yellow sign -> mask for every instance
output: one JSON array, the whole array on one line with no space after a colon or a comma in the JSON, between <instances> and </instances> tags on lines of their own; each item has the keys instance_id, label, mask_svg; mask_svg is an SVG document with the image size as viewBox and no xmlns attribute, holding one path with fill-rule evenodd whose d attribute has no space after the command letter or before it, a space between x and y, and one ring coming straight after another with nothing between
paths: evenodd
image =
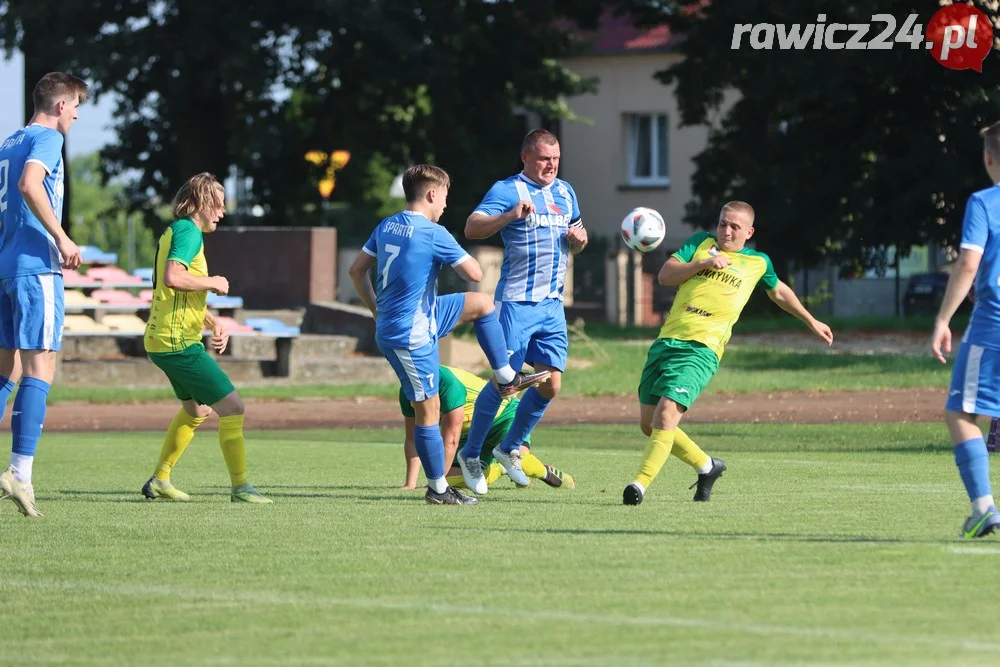
<instances>
[{"instance_id":1,"label":"yellow sign","mask_svg":"<svg viewBox=\"0 0 1000 667\"><path fill-rule=\"evenodd\" d=\"M308 162L318 167L326 166L324 176L319 181L317 185L319 193L327 200L335 189L336 181L336 172L344 168L350 161L350 152L345 150L336 150L329 154L319 150L309 150L303 158Z\"/></svg>"}]
</instances>

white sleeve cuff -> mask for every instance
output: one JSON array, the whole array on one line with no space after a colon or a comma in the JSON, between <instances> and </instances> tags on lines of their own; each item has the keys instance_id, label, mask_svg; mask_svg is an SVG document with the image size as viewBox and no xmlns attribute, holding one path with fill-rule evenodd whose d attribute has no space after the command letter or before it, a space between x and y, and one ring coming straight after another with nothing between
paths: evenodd
<instances>
[{"instance_id":1,"label":"white sleeve cuff","mask_svg":"<svg viewBox=\"0 0 1000 667\"><path fill-rule=\"evenodd\" d=\"M363 246L362 249L363 252L372 257L376 257L377 253L370 250L367 247Z\"/></svg>"},{"instance_id":2,"label":"white sleeve cuff","mask_svg":"<svg viewBox=\"0 0 1000 667\"><path fill-rule=\"evenodd\" d=\"M471 258L471 255L467 254L466 254L453 263L450 265L454 268Z\"/></svg>"},{"instance_id":3,"label":"white sleeve cuff","mask_svg":"<svg viewBox=\"0 0 1000 667\"><path fill-rule=\"evenodd\" d=\"M51 175L52 172L46 164L42 160L35 158L30 159L26 160L25 164L30 163L36 163L42 166L45 170L47 175Z\"/></svg>"},{"instance_id":4,"label":"white sleeve cuff","mask_svg":"<svg viewBox=\"0 0 1000 667\"><path fill-rule=\"evenodd\" d=\"M979 253L980 254L984 254L984 248L976 244L970 243L961 243L960 248L966 250L971 250Z\"/></svg>"}]
</instances>

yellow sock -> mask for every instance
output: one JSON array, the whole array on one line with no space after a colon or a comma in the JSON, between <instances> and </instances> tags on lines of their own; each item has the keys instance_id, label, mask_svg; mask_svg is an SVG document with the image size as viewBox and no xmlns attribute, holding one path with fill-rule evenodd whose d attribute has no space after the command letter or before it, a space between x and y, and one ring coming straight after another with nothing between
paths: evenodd
<instances>
[{"instance_id":1,"label":"yellow sock","mask_svg":"<svg viewBox=\"0 0 1000 667\"><path fill-rule=\"evenodd\" d=\"M485 475L486 481L488 486L493 484L501 478L505 472L502 466L498 462L494 461L490 463Z\"/></svg>"},{"instance_id":2,"label":"yellow sock","mask_svg":"<svg viewBox=\"0 0 1000 667\"><path fill-rule=\"evenodd\" d=\"M684 432L678 428L675 432L673 447L671 451L675 456L697 470L699 470L711 461L710 457Z\"/></svg>"},{"instance_id":3,"label":"yellow sock","mask_svg":"<svg viewBox=\"0 0 1000 667\"><path fill-rule=\"evenodd\" d=\"M231 484L235 487L247 483L245 441L243 431L244 415L234 415L219 418L219 442L231 479Z\"/></svg>"},{"instance_id":4,"label":"yellow sock","mask_svg":"<svg viewBox=\"0 0 1000 667\"><path fill-rule=\"evenodd\" d=\"M192 417L182 408L172 421L167 431L160 455L159 461L155 471L155 477L159 480L164 481L169 480L172 469L194 436L195 430L207 418Z\"/></svg>"},{"instance_id":5,"label":"yellow sock","mask_svg":"<svg viewBox=\"0 0 1000 667\"><path fill-rule=\"evenodd\" d=\"M645 455L639 472L633 481L641 485L643 489L648 489L653 480L657 475L669 456L672 448L675 435L675 431L668 431L653 429L649 441Z\"/></svg>"},{"instance_id":6,"label":"yellow sock","mask_svg":"<svg viewBox=\"0 0 1000 667\"><path fill-rule=\"evenodd\" d=\"M528 477L540 479L546 479L547 473L544 464L534 455L529 452L523 454L521 458L522 467L523 471Z\"/></svg>"}]
</instances>

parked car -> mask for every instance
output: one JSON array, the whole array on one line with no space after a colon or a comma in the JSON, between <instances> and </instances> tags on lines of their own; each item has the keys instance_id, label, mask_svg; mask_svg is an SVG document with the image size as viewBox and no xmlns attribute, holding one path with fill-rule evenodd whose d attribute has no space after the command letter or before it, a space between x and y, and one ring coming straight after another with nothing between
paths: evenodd
<instances>
[{"instance_id":1,"label":"parked car","mask_svg":"<svg viewBox=\"0 0 1000 667\"><path fill-rule=\"evenodd\" d=\"M910 277L903 299L903 312L905 316L932 316L936 314L944 295L949 277L949 273L941 272L915 274ZM958 312L962 313L971 311L972 305L972 296L970 292L970 298L965 300L959 307Z\"/></svg>"}]
</instances>

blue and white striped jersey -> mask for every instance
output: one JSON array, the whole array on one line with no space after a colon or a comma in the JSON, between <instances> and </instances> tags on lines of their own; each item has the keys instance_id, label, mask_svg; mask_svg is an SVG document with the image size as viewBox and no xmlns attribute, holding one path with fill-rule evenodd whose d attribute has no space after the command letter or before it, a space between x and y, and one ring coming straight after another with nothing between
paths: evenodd
<instances>
[{"instance_id":1,"label":"blue and white striped jersey","mask_svg":"<svg viewBox=\"0 0 1000 667\"><path fill-rule=\"evenodd\" d=\"M415 212L403 211L381 221L363 247L364 252L377 259L377 277L375 286L377 297L376 335L380 346L386 346L395 350L415 350L437 339L437 323L435 315L438 276L443 265L457 266L470 257L446 228Z\"/></svg>"},{"instance_id":2,"label":"blue and white striped jersey","mask_svg":"<svg viewBox=\"0 0 1000 667\"><path fill-rule=\"evenodd\" d=\"M1000 349L1000 185L973 193L967 202L961 237L961 248L982 252L982 257L975 281L975 305L964 339L979 346L992 349Z\"/></svg>"},{"instance_id":3,"label":"blue and white striped jersey","mask_svg":"<svg viewBox=\"0 0 1000 667\"><path fill-rule=\"evenodd\" d=\"M57 273L61 273L61 259L54 240L32 212L21 195L18 185L26 164L32 162L40 164L45 170L44 187L56 217L61 220L64 194L64 171L62 160L63 135L56 130L35 123L14 133L0 143L0 219L2 226L0 233L0 278Z\"/></svg>"},{"instance_id":4,"label":"blue and white striped jersey","mask_svg":"<svg viewBox=\"0 0 1000 667\"><path fill-rule=\"evenodd\" d=\"M569 252L566 232L570 226L583 226L577 197L570 184L558 178L549 186L542 186L527 178L522 172L505 180L496 182L474 212L491 216L506 212L522 200L530 200L534 203L535 212L504 227L500 232L505 248L500 280L495 293L495 301L539 302L549 298L562 299Z\"/></svg>"}]
</instances>

